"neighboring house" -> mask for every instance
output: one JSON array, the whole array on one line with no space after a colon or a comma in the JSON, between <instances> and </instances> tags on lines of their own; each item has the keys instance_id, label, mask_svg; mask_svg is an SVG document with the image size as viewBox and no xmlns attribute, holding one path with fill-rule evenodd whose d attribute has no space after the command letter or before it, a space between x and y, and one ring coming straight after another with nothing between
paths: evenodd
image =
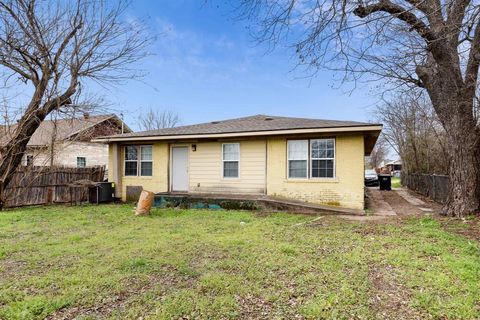
<instances>
[{"instance_id":1,"label":"neighboring house","mask_svg":"<svg viewBox=\"0 0 480 320\"><path fill-rule=\"evenodd\" d=\"M298 200L355 209L364 209L364 156L369 155L382 129L382 125L359 122L292 118L262 115L151 131L103 137L95 140L109 143L109 180L116 183L116 195L125 200L127 188L140 186L155 193L168 192L222 194L250 194Z\"/></svg>"},{"instance_id":2,"label":"neighboring house","mask_svg":"<svg viewBox=\"0 0 480 320\"><path fill-rule=\"evenodd\" d=\"M51 165L73 167L100 166L108 166L108 145L104 143L94 142L90 140L100 136L133 132L115 114L91 116L85 113L81 118L58 119L54 121L48 120L42 122L31 138L27 146L27 150L23 158L22 165L47 166ZM1 129L4 134L2 141L3 146L8 140L10 135L15 132L16 124L8 127L4 126Z\"/></svg>"},{"instance_id":3,"label":"neighboring house","mask_svg":"<svg viewBox=\"0 0 480 320\"><path fill-rule=\"evenodd\" d=\"M387 160L381 164L381 171L386 172L388 172L395 176L400 176L402 168L402 163L400 159L396 160Z\"/></svg>"}]
</instances>

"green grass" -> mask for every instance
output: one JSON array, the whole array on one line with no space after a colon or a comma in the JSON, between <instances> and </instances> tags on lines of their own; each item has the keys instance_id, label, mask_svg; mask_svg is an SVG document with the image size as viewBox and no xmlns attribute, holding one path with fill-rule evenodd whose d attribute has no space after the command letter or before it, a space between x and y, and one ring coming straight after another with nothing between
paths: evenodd
<instances>
[{"instance_id":1,"label":"green grass","mask_svg":"<svg viewBox=\"0 0 480 320\"><path fill-rule=\"evenodd\" d=\"M400 177L391 177L391 186L394 188L400 188L401 186L401 181Z\"/></svg>"},{"instance_id":2,"label":"green grass","mask_svg":"<svg viewBox=\"0 0 480 320\"><path fill-rule=\"evenodd\" d=\"M154 209L152 216L133 217L130 205L28 208L0 213L0 319L42 319L49 315L68 318L90 319L109 318L177 319L187 315L190 319L247 318L292 318L299 315L308 318L383 318L388 315L398 318L456 318L473 319L480 317L480 261L479 244L443 229L436 220L415 218L395 223L367 223L349 222L333 217L325 217L309 225L312 216L277 214L262 216L249 212Z\"/></svg>"}]
</instances>

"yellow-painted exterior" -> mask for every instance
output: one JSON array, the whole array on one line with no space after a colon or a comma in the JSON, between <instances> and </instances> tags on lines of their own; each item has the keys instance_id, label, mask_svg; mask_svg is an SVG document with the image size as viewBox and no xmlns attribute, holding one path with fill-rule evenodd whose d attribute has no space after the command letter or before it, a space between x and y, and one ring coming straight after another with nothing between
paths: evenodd
<instances>
[{"instance_id":1,"label":"yellow-painted exterior","mask_svg":"<svg viewBox=\"0 0 480 320\"><path fill-rule=\"evenodd\" d=\"M222 147L223 142L215 142L197 143L195 153L190 148L189 161L189 192L216 193L265 194L266 156L266 140L252 140L250 141L230 141L233 143L238 142L240 146L239 178L223 178Z\"/></svg>"},{"instance_id":2,"label":"yellow-painted exterior","mask_svg":"<svg viewBox=\"0 0 480 320\"><path fill-rule=\"evenodd\" d=\"M223 178L222 169L222 141L206 142L197 141L189 143L159 142L153 143L153 177L124 177L124 146L111 144L109 151L110 157L109 167L114 169L113 162L117 161L117 172L109 170L109 180L117 183L117 195L126 200L126 186L141 186L147 190L155 192L170 192L170 158L172 146L189 146L189 192L193 193L250 194L261 194L281 198L300 200L315 203L354 209L364 209L364 137L362 133L335 134L335 178L327 179L287 179L287 137L260 137L248 140L230 141L240 143L239 178ZM310 138L319 138L319 135L310 137L301 137L301 139ZM196 151L192 150L191 145L196 144ZM117 147L117 152L112 151Z\"/></svg>"},{"instance_id":3,"label":"yellow-painted exterior","mask_svg":"<svg viewBox=\"0 0 480 320\"><path fill-rule=\"evenodd\" d=\"M124 175L124 155L125 149L123 146L119 148L118 157L118 166L117 178L114 178L115 173L113 170L109 170L109 181L114 181L116 184L117 191L116 195L121 197L125 202L126 198L126 186L141 186L145 189L156 193L159 192L168 192L168 186L169 148L167 143L153 143L152 145L153 175L148 177L143 177L139 176L135 177ZM110 146L110 154L112 155L113 148ZM114 168L111 165L110 168Z\"/></svg>"},{"instance_id":4,"label":"yellow-painted exterior","mask_svg":"<svg viewBox=\"0 0 480 320\"><path fill-rule=\"evenodd\" d=\"M268 140L267 185L267 192L269 196L300 200L314 203L354 209L364 209L364 146L363 135L340 135L335 138L335 178L317 179L287 179L287 138L273 138Z\"/></svg>"}]
</instances>

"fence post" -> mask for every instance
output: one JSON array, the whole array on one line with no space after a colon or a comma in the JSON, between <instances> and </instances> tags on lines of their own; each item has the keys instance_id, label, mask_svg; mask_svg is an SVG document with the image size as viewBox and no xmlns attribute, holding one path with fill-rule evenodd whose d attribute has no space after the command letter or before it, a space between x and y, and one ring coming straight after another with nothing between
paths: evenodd
<instances>
[{"instance_id":1,"label":"fence post","mask_svg":"<svg viewBox=\"0 0 480 320\"><path fill-rule=\"evenodd\" d=\"M432 199L435 200L436 200L436 176L434 175L432 175Z\"/></svg>"},{"instance_id":2,"label":"fence post","mask_svg":"<svg viewBox=\"0 0 480 320\"><path fill-rule=\"evenodd\" d=\"M0 211L3 210L4 203L3 201L4 189L3 185L4 186L3 180L0 180Z\"/></svg>"}]
</instances>

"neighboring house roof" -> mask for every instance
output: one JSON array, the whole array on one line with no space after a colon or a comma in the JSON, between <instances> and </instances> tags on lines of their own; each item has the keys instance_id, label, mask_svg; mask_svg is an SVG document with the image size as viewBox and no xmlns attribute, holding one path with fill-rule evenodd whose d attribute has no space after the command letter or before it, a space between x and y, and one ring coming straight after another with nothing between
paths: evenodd
<instances>
[{"instance_id":1,"label":"neighboring house roof","mask_svg":"<svg viewBox=\"0 0 480 320\"><path fill-rule=\"evenodd\" d=\"M138 132L104 137L95 140L110 141L129 141L138 138L154 138L156 137L173 138L185 136L199 137L212 135L229 134L241 136L246 136L255 133L262 133L274 131L278 132L287 130L306 129L339 129L369 127L377 127L377 130L381 130L381 125L363 122L313 119L286 117L263 115L252 116L220 121L214 121L206 123L168 128L157 130ZM342 130L346 132L352 130Z\"/></svg>"},{"instance_id":2,"label":"neighboring house roof","mask_svg":"<svg viewBox=\"0 0 480 320\"><path fill-rule=\"evenodd\" d=\"M402 163L402 162L399 158L398 160L390 161L386 163L385 162L385 166L390 165L401 165Z\"/></svg>"},{"instance_id":3,"label":"neighboring house roof","mask_svg":"<svg viewBox=\"0 0 480 320\"><path fill-rule=\"evenodd\" d=\"M113 114L108 114L106 115L100 115L77 118L61 119L54 121L50 120L46 120L41 123L39 127L32 136L27 146L43 146L51 144L52 135L55 129L56 124L56 141L62 141L67 140L91 128L108 120L116 122L121 125L123 121ZM0 129L13 134L17 126L16 124L8 127L4 126ZM0 144L3 145L8 141L9 135L5 135L0 138ZM124 124L123 124L125 132L131 132L133 131Z\"/></svg>"}]
</instances>

